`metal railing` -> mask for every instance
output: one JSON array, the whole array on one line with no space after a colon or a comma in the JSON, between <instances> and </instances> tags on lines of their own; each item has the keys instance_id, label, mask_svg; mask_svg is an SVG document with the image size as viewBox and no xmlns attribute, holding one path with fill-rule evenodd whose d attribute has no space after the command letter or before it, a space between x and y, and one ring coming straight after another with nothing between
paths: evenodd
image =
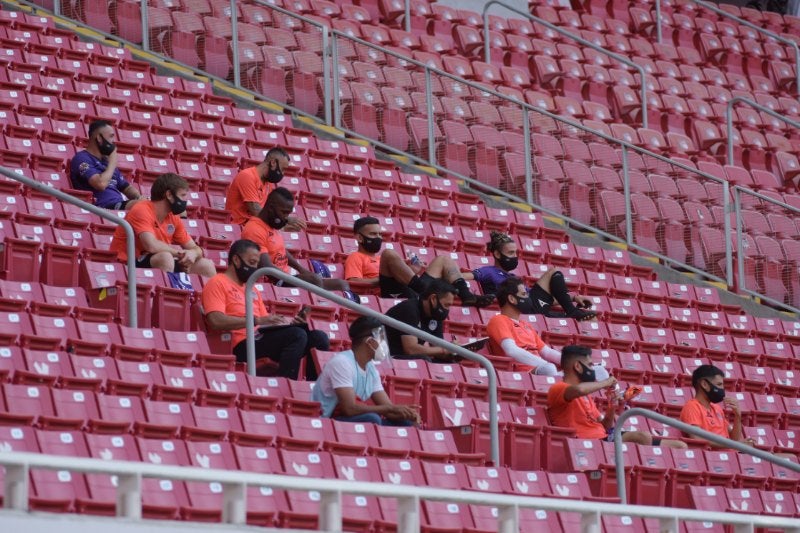
<instances>
[{"instance_id":1,"label":"metal railing","mask_svg":"<svg viewBox=\"0 0 800 533\"><path fill-rule=\"evenodd\" d=\"M648 128L646 72L643 67L624 57L546 21L529 13L518 9L499 0L491 0L485 4L482 11L484 44L484 60L487 64L491 64L490 39L488 12L492 6L497 5L539 24L555 32L616 60L638 71L641 81L640 96L642 108L642 124L643 128Z\"/></svg>"},{"instance_id":2,"label":"metal railing","mask_svg":"<svg viewBox=\"0 0 800 533\"><path fill-rule=\"evenodd\" d=\"M137 293L137 284L135 258L135 236L132 226L125 219L118 216L113 212L90 204L76 197L54 188L44 183L36 181L5 167L0 167L0 174L45 194L52 196L66 203L76 206L123 227L127 241L126 245L128 278L128 327L136 328L138 324Z\"/></svg>"},{"instance_id":3,"label":"metal railing","mask_svg":"<svg viewBox=\"0 0 800 533\"><path fill-rule=\"evenodd\" d=\"M800 519L766 515L754 515L665 507L629 505L594 502L589 505L581 500L434 488L430 487L303 477L122 461L49 455L24 452L1 452L0 463L5 469L3 507L8 511L27 512L30 490L30 473L33 468L81 473L116 476L116 516L138 522L142 520L143 479L168 479L176 481L219 484L222 494L222 523L242 526L247 523L247 487L267 487L276 490L314 492L319 495L318 530L332 533L343 531L342 494L390 498L397 500L397 533L417 533L421 528L420 501L453 502L457 504L492 507L497 509L497 533L519 533L521 524L533 527L539 524L521 521L520 510L527 510L574 513L580 514L581 533L599 533L602 529L601 517L608 515L658 520L661 533L679 533L682 521L731 525L742 531L752 531L756 528L780 529L792 533L800 533Z\"/></svg>"},{"instance_id":4,"label":"metal railing","mask_svg":"<svg viewBox=\"0 0 800 533\"><path fill-rule=\"evenodd\" d=\"M708 2L700 0L688 0L723 17L727 18L756 31L777 41L789 46L794 49L796 77L796 90L800 95L800 48L795 41L782 37L775 33L758 26L744 19L738 17ZM654 22L656 26L657 40L660 44L662 41L662 28L661 5L661 0L655 0L656 17Z\"/></svg>"},{"instance_id":5,"label":"metal railing","mask_svg":"<svg viewBox=\"0 0 800 533\"><path fill-rule=\"evenodd\" d=\"M733 113L733 108L735 104L740 103L746 104L753 108L763 112L786 123L796 128L800 129L800 123L785 116L777 112L746 97L735 97L728 101L726 108L727 159L728 165L735 165L734 156Z\"/></svg>"},{"instance_id":6,"label":"metal railing","mask_svg":"<svg viewBox=\"0 0 800 533\"><path fill-rule=\"evenodd\" d=\"M317 286L299 279L273 267L265 267L257 270L249 277L245 287L246 333L247 365L249 374L255 376L256 362L254 313L252 297L254 286L261 277L270 276L323 297L343 307L378 320L385 325L414 336L435 346L443 347L450 352L480 364L487 371L489 398L490 455L494 465L499 465L499 438L497 404L497 376L492 363L485 357L397 320Z\"/></svg>"},{"instance_id":7,"label":"metal railing","mask_svg":"<svg viewBox=\"0 0 800 533\"><path fill-rule=\"evenodd\" d=\"M715 444L748 454L790 470L800 473L800 465L772 454L730 439L725 438L697 427L643 408L632 408L622 413L616 422L613 433L615 448L615 464L618 495L623 505L627 503L624 469L624 454L622 436L622 428L626 420L635 416L641 416L709 441ZM800 531L800 519L792 526Z\"/></svg>"}]
</instances>

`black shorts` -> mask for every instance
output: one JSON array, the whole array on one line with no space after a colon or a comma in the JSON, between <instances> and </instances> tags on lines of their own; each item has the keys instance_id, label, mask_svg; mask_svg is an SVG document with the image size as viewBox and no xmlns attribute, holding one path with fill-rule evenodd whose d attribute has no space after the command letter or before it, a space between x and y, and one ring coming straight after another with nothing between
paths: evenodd
<instances>
[{"instance_id":1,"label":"black shorts","mask_svg":"<svg viewBox=\"0 0 800 533\"><path fill-rule=\"evenodd\" d=\"M554 301L554 298L538 284L534 284L529 291L534 308L533 314L540 314L548 317L551 313L551 307Z\"/></svg>"},{"instance_id":2,"label":"black shorts","mask_svg":"<svg viewBox=\"0 0 800 533\"><path fill-rule=\"evenodd\" d=\"M135 264L137 268L153 268L150 262L152 257L155 254L145 254L136 259ZM175 259L174 262L173 272L178 273L185 272L184 268L182 267L177 259Z\"/></svg>"},{"instance_id":3,"label":"black shorts","mask_svg":"<svg viewBox=\"0 0 800 533\"><path fill-rule=\"evenodd\" d=\"M660 446L662 442L662 438L653 436L651 436L652 440L652 446ZM613 435L614 434L609 434L605 439L601 439L601 442L614 442ZM621 431L621 435L623 436L627 433L629 432L625 431Z\"/></svg>"},{"instance_id":4,"label":"black shorts","mask_svg":"<svg viewBox=\"0 0 800 533\"><path fill-rule=\"evenodd\" d=\"M393 278L379 274L379 285L382 298L415 298L419 296L416 292ZM426 273L422 273L419 277L426 288L434 279L436 279Z\"/></svg>"}]
</instances>

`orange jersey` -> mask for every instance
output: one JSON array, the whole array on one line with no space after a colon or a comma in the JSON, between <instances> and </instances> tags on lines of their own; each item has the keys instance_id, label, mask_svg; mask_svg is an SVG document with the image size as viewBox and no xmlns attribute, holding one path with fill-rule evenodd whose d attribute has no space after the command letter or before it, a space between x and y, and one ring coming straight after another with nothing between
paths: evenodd
<instances>
[{"instance_id":1,"label":"orange jersey","mask_svg":"<svg viewBox=\"0 0 800 533\"><path fill-rule=\"evenodd\" d=\"M726 438L730 438L729 425L723 409L720 404L710 404L709 408L704 407L697 399L690 399L684 406L681 411L680 416L681 421Z\"/></svg>"},{"instance_id":2,"label":"orange jersey","mask_svg":"<svg viewBox=\"0 0 800 533\"><path fill-rule=\"evenodd\" d=\"M152 201L146 200L136 203L126 215L125 220L131 225L136 236L135 243L135 250L136 258L140 258L145 252L141 243L140 234L148 232L153 233L156 239L167 244L184 245L191 240L180 218L170 212L162 222L158 222L155 211L155 207ZM127 236L122 226L118 226L115 232L109 249L117 254L118 260L127 261Z\"/></svg>"},{"instance_id":3,"label":"orange jersey","mask_svg":"<svg viewBox=\"0 0 800 533\"><path fill-rule=\"evenodd\" d=\"M515 321L505 315L499 314L490 319L487 326L487 334L489 337L489 342L490 352L494 355L504 355L505 353L501 346L502 341L507 338L511 338L517 346L535 355L546 345L529 322L523 321Z\"/></svg>"},{"instance_id":4,"label":"orange jersey","mask_svg":"<svg viewBox=\"0 0 800 533\"><path fill-rule=\"evenodd\" d=\"M357 251L350 254L345 261L345 265L344 275L345 279L359 278L368 279L378 278L380 269L380 255L372 256L360 251Z\"/></svg>"},{"instance_id":5,"label":"orange jersey","mask_svg":"<svg viewBox=\"0 0 800 533\"><path fill-rule=\"evenodd\" d=\"M262 254L268 254L274 266L284 272L289 273L288 257L283 238L281 232L270 227L258 217L252 217L245 225L241 234L241 238L251 240L258 244Z\"/></svg>"},{"instance_id":6,"label":"orange jersey","mask_svg":"<svg viewBox=\"0 0 800 533\"><path fill-rule=\"evenodd\" d=\"M608 435L607 430L599 420L601 415L593 399L589 396L582 396L569 401L565 401L565 392L570 385L564 382L560 382L553 385L548 391L547 402L550 418L555 426L573 428L578 438L589 439L605 439Z\"/></svg>"},{"instance_id":7,"label":"orange jersey","mask_svg":"<svg viewBox=\"0 0 800 533\"><path fill-rule=\"evenodd\" d=\"M227 191L225 208L232 216L233 223L243 225L252 217L247 208L246 202L254 202L263 207L270 192L275 188L274 184L267 182L263 182L258 174L257 167L250 167L240 171L235 177Z\"/></svg>"},{"instance_id":8,"label":"orange jersey","mask_svg":"<svg viewBox=\"0 0 800 533\"><path fill-rule=\"evenodd\" d=\"M220 312L228 316L242 317L246 316L245 295L245 286L232 281L225 273L219 273L213 277L205 284L201 296L203 311L206 315L212 312ZM253 286L253 308L255 317L267 316L268 314L260 292L257 288ZM246 338L246 328L232 330L231 349Z\"/></svg>"}]
</instances>

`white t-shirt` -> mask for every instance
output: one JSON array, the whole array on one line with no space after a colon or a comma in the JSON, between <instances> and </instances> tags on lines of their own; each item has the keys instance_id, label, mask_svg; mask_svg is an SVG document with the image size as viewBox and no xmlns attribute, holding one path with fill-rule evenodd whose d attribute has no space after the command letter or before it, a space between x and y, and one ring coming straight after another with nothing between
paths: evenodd
<instances>
[{"instance_id":1,"label":"white t-shirt","mask_svg":"<svg viewBox=\"0 0 800 533\"><path fill-rule=\"evenodd\" d=\"M322 403L323 417L330 417L334 411L338 401L335 390L341 388L353 388L357 398L363 401L369 400L374 393L384 390L381 383L380 377L372 361L367 362L366 369L361 369L357 363L353 352L349 350L337 354L325 364L312 392L312 400Z\"/></svg>"}]
</instances>

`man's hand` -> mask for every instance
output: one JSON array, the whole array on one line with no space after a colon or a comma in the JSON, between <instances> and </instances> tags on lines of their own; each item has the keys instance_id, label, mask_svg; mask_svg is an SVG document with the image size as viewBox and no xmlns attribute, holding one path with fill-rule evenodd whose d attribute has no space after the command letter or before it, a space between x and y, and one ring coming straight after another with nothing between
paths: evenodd
<instances>
[{"instance_id":1,"label":"man's hand","mask_svg":"<svg viewBox=\"0 0 800 533\"><path fill-rule=\"evenodd\" d=\"M723 401L723 404L726 411L733 412L736 417L740 417L741 413L739 405L737 400L733 397L728 397L726 396Z\"/></svg>"},{"instance_id":2,"label":"man's hand","mask_svg":"<svg viewBox=\"0 0 800 533\"><path fill-rule=\"evenodd\" d=\"M116 148L115 149L112 153L107 156L107 169L109 169L113 172L117 165L118 157L118 152Z\"/></svg>"},{"instance_id":3,"label":"man's hand","mask_svg":"<svg viewBox=\"0 0 800 533\"><path fill-rule=\"evenodd\" d=\"M288 320L284 316L280 315L269 315L267 316L256 317L255 324L259 326L273 326L288 325Z\"/></svg>"},{"instance_id":4,"label":"man's hand","mask_svg":"<svg viewBox=\"0 0 800 533\"><path fill-rule=\"evenodd\" d=\"M196 261L200 255L194 250L180 250L176 256L180 265L186 269L190 268Z\"/></svg>"},{"instance_id":5,"label":"man's hand","mask_svg":"<svg viewBox=\"0 0 800 533\"><path fill-rule=\"evenodd\" d=\"M322 277L315 273L307 270L301 271L297 274L297 277L305 282L313 284L317 286L322 286Z\"/></svg>"},{"instance_id":6,"label":"man's hand","mask_svg":"<svg viewBox=\"0 0 800 533\"><path fill-rule=\"evenodd\" d=\"M306 221L300 218L291 216L287 218L287 223L283 230L291 232L297 232L302 231L306 229L307 225Z\"/></svg>"},{"instance_id":7,"label":"man's hand","mask_svg":"<svg viewBox=\"0 0 800 533\"><path fill-rule=\"evenodd\" d=\"M581 296L575 295L572 299L576 306L581 309L589 309L593 307L593 304L591 300L587 298Z\"/></svg>"},{"instance_id":8,"label":"man's hand","mask_svg":"<svg viewBox=\"0 0 800 533\"><path fill-rule=\"evenodd\" d=\"M388 420L410 420L417 424L421 423L421 419L418 411L419 407L418 406L394 405L385 415Z\"/></svg>"}]
</instances>

